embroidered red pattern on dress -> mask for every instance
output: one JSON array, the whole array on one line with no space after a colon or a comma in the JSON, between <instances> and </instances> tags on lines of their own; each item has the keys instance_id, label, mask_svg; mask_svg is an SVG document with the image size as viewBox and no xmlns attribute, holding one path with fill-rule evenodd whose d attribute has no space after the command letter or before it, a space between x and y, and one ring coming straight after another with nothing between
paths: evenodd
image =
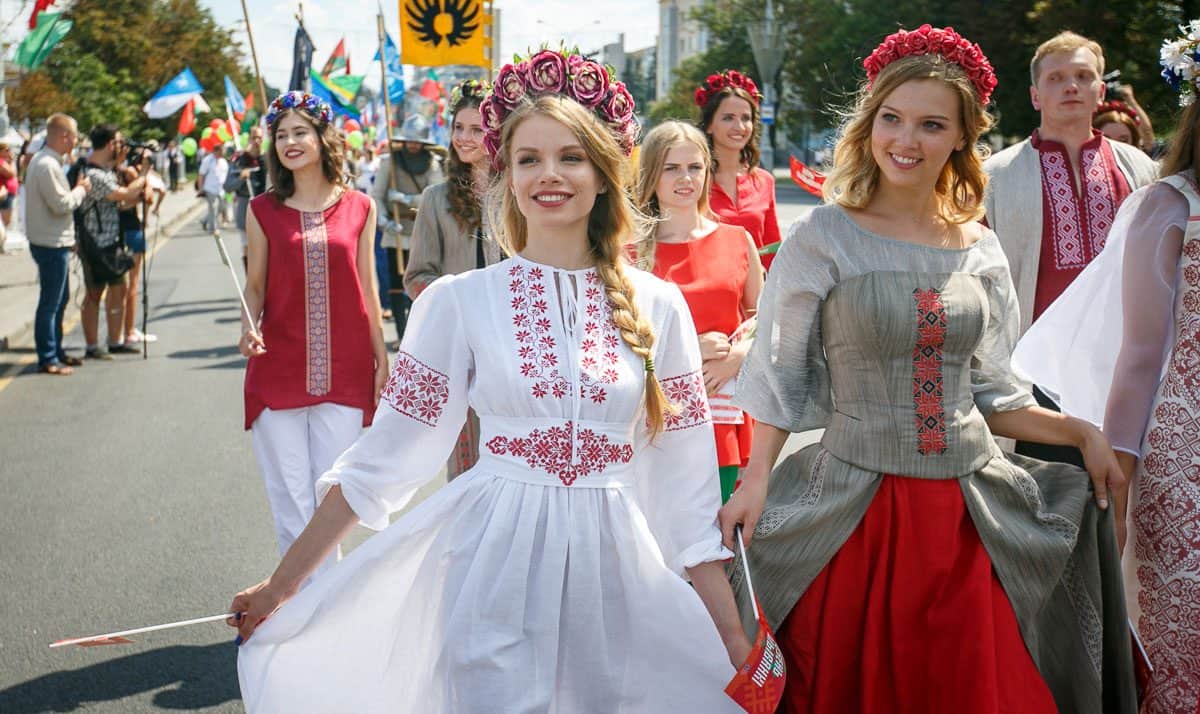
<instances>
[{"instance_id":1,"label":"embroidered red pattern on dress","mask_svg":"<svg viewBox=\"0 0 1200 714\"><path fill-rule=\"evenodd\" d=\"M669 411L664 412L664 420L663 427L665 431L676 431L708 423L711 419L710 407L701 371L694 371L686 374L661 380L660 384L669 403L675 408L673 413Z\"/></svg>"},{"instance_id":2,"label":"embroidered red pattern on dress","mask_svg":"<svg viewBox=\"0 0 1200 714\"><path fill-rule=\"evenodd\" d=\"M330 392L330 352L328 246L323 212L301 212L301 222L305 275L306 315L306 390L309 395L322 396Z\"/></svg>"},{"instance_id":3,"label":"embroidered red pattern on dress","mask_svg":"<svg viewBox=\"0 0 1200 714\"><path fill-rule=\"evenodd\" d=\"M1142 611L1137 624L1155 668L1143 712L1191 711L1200 696L1200 476L1200 318L1200 239L1192 238L1183 248L1183 323L1177 327L1176 343L1147 432L1146 446L1140 467L1138 500L1132 510L1132 540L1139 590L1137 601Z\"/></svg>"},{"instance_id":4,"label":"embroidered red pattern on dress","mask_svg":"<svg viewBox=\"0 0 1200 714\"><path fill-rule=\"evenodd\" d=\"M398 412L428 426L436 426L449 400L449 379L447 375L422 362L407 352L399 351L388 381L380 397Z\"/></svg>"},{"instance_id":5,"label":"embroidered red pattern on dress","mask_svg":"<svg viewBox=\"0 0 1200 714\"><path fill-rule=\"evenodd\" d=\"M601 281L595 272L586 273L584 335L581 344L581 396L595 403L604 403L608 392L600 385L617 383L619 376L619 365L618 348L620 344L620 335L612 319L612 308L600 285Z\"/></svg>"},{"instance_id":6,"label":"embroidered red pattern on dress","mask_svg":"<svg viewBox=\"0 0 1200 714\"><path fill-rule=\"evenodd\" d=\"M947 318L940 291L932 288L926 290L916 289L913 293L916 308L918 337L913 351L913 394L916 417L918 452L923 455L941 455L947 450L945 416L943 401L944 391L943 376L943 350L947 328Z\"/></svg>"},{"instance_id":7,"label":"embroidered red pattern on dress","mask_svg":"<svg viewBox=\"0 0 1200 714\"><path fill-rule=\"evenodd\" d=\"M572 436L573 422L567 421L561 426L533 430L528 436L513 438L498 436L492 438L485 445L496 455L509 455L523 459L530 467L542 470L557 477L566 486L572 485L577 479L602 472L609 466L616 463L627 464L633 459L632 445L611 442L607 436L586 428L575 431L578 442L578 463L572 464Z\"/></svg>"},{"instance_id":8,"label":"embroidered red pattern on dress","mask_svg":"<svg viewBox=\"0 0 1200 714\"><path fill-rule=\"evenodd\" d=\"M568 381L560 371L556 340L551 334L552 322L548 315L549 305L543 280L545 272L540 268L527 268L515 263L509 270L512 317L515 338L518 344L518 356L521 360L520 371L522 375L532 381L531 394L538 399L551 395L559 399L565 396L570 388Z\"/></svg>"}]
</instances>

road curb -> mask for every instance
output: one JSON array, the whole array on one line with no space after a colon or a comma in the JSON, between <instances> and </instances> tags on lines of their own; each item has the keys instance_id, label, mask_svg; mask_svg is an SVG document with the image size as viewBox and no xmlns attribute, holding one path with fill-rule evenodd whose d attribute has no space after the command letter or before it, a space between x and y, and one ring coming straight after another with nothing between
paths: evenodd
<instances>
[{"instance_id":1,"label":"road curb","mask_svg":"<svg viewBox=\"0 0 1200 714\"><path fill-rule=\"evenodd\" d=\"M187 222L196 218L202 213L206 205L204 201L197 197L192 204L179 212L162 227L162 238L170 238L182 228ZM0 352L8 352L14 345L22 344L30 339L33 329L33 316L31 315L25 322L5 335L0 335ZM78 315L79 310L76 306L76 300L70 299L64 317L64 323L72 322L74 317ZM39 288L35 287L31 288L36 292Z\"/></svg>"}]
</instances>

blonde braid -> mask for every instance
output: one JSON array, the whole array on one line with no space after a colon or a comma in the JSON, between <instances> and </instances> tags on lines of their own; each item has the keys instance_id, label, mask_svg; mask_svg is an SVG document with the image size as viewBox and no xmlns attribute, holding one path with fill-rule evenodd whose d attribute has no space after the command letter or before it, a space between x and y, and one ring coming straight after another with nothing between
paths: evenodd
<instances>
[{"instance_id":1,"label":"blonde braid","mask_svg":"<svg viewBox=\"0 0 1200 714\"><path fill-rule=\"evenodd\" d=\"M655 373L652 350L655 338L651 325L639 316L634 299L634 290L619 261L602 255L596 266L598 275L603 283L612 311L612 319L623 340L635 354L642 358L646 366L645 404L647 413L647 423L652 437L661 432L664 420L664 411L674 408L667 400Z\"/></svg>"}]
</instances>

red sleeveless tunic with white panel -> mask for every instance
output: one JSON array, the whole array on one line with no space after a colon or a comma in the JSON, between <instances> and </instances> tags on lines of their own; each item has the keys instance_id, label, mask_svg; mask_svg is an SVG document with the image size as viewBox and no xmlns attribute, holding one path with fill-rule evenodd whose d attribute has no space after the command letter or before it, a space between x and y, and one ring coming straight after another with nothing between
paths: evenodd
<instances>
[{"instance_id":1,"label":"red sleeveless tunic with white panel","mask_svg":"<svg viewBox=\"0 0 1200 714\"><path fill-rule=\"evenodd\" d=\"M268 193L252 199L249 206L268 239L267 281L261 327L267 354L249 359L244 385L246 430L264 409L293 409L327 402L362 409L364 426L370 424L373 415L375 362L366 310L357 269L358 240L370 210L370 197L351 190L323 211L306 212L289 207Z\"/></svg>"}]
</instances>

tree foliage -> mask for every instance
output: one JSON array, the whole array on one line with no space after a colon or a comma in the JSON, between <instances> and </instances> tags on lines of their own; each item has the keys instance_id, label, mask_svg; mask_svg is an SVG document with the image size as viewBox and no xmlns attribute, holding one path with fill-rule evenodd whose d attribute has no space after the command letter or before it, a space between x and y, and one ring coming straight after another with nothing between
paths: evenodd
<instances>
[{"instance_id":1,"label":"tree foliage","mask_svg":"<svg viewBox=\"0 0 1200 714\"><path fill-rule=\"evenodd\" d=\"M1174 95L1159 78L1158 49L1164 38L1176 36L1178 24L1200 15L1200 0L1157 1L1153 0L1010 0L888 0L774 0L777 15L783 25L787 50L780 78L780 121L793 131L804 121L820 128L837 124L839 110L847 108L864 78L861 62L886 35L900 28L913 29L926 22L938 26L951 26L982 47L996 69L999 82L993 105L1003 135L1025 135L1038 121L1029 99L1029 62L1037 45L1066 28L1100 41L1105 50L1108 69L1121 69L1121 81L1132 85L1138 99L1154 119L1157 132L1168 130L1178 106ZM708 73L729 67L747 71L759 80L747 39L746 22L762 15L765 0L709 0L693 17L709 30L709 50L684 61L676 74L669 97L652 107L651 117L694 116L690 93Z\"/></svg>"},{"instance_id":2,"label":"tree foliage","mask_svg":"<svg viewBox=\"0 0 1200 714\"><path fill-rule=\"evenodd\" d=\"M140 107L180 70L190 66L205 90L205 99L219 112L224 98L223 76L228 74L245 93L254 89L253 75L238 64L242 51L231 30L219 27L208 9L202 8L196 0L78 0L66 14L75 21L73 29L52 52L42 68L26 75L8 96L12 118L39 121L55 111L66 111L76 118L83 132L101 122L114 122L130 135L148 138L174 136L178 116L154 121L146 117Z\"/></svg>"}]
</instances>

